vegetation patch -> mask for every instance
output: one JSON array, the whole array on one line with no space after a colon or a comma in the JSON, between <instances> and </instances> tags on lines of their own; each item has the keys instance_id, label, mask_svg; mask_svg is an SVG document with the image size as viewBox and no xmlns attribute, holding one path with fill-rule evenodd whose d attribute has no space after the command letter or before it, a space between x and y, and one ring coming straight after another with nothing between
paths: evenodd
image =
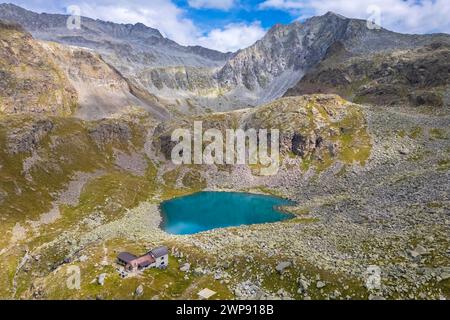
<instances>
[{"instance_id":1,"label":"vegetation patch","mask_svg":"<svg viewBox=\"0 0 450 320\"><path fill-rule=\"evenodd\" d=\"M450 159L443 159L438 162L438 170L441 171L446 171L450 170Z\"/></svg>"},{"instance_id":2,"label":"vegetation patch","mask_svg":"<svg viewBox=\"0 0 450 320\"><path fill-rule=\"evenodd\" d=\"M430 136L434 139L447 140L448 138L446 131L442 129L436 128L432 128L434 129L430 129Z\"/></svg>"}]
</instances>

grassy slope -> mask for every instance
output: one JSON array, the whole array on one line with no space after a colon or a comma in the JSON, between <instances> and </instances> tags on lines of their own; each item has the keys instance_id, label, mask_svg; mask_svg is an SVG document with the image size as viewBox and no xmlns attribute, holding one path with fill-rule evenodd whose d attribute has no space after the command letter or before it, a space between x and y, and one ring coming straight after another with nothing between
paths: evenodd
<instances>
[{"instance_id":1,"label":"grassy slope","mask_svg":"<svg viewBox=\"0 0 450 320\"><path fill-rule=\"evenodd\" d=\"M90 131L99 125L99 122L85 122L70 118L49 118L54 126L50 133L42 138L34 151L12 154L9 150L12 133L24 128L27 133L37 120L23 114L14 116L1 116L0 121L0 142L2 146L0 150L0 189L6 196L0 204L2 222L0 244L6 251L2 254L0 279L1 285L0 296L4 298L11 297L15 271L26 251L39 252L40 260L33 262L33 272L28 272L26 265L15 278L17 288L15 297L26 296L32 282L58 267L68 253L63 246L51 242L62 234L74 232L79 235L90 232L91 228L80 222L97 214L101 214L103 224L120 219L128 209L136 207L140 202L157 198L162 199L197 191L207 186L194 169L182 179L186 187L181 189L174 186L180 172L176 171L166 173L162 184L157 181L157 165L147 158L148 167L143 177L122 170L115 165L112 148L128 153L143 152L145 129L140 125L144 122L149 125L147 118L138 118L126 123L133 131L131 140L124 143L116 141L100 145L90 136ZM77 206L60 205L60 218L48 225L42 225L35 231L27 222L36 221L46 212L50 211L58 193L63 191L76 172L103 172L100 176L89 181L84 187ZM168 274L159 273L158 285L150 284L145 297L152 292L161 292L166 284L181 281L182 276L173 262ZM38 155L38 160L29 172L32 180L28 180L23 172L23 162L33 154ZM23 239L12 242L11 230L17 223L26 229ZM95 286L89 286L85 292L67 292L67 296L85 298L96 293ZM105 296L111 298L127 297L129 285ZM186 289L204 282L211 282L201 276L186 282ZM62 291L52 292L53 288L50 284L47 297L67 297ZM182 286L176 291L184 293L182 284L176 284ZM219 284L218 291L226 292ZM153 275L143 282L150 281ZM91 265L92 270L87 273L97 269Z\"/></svg>"}]
</instances>

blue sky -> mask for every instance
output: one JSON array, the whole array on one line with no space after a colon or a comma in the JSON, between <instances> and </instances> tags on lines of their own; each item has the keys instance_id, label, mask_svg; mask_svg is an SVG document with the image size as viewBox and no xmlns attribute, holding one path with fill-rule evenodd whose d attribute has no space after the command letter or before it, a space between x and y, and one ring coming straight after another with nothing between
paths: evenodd
<instances>
[{"instance_id":1,"label":"blue sky","mask_svg":"<svg viewBox=\"0 0 450 320\"><path fill-rule=\"evenodd\" d=\"M262 37L273 24L281 23L285 24L298 20L302 21L309 17L332 11L348 17L374 20L383 27L394 31L406 33L424 33L443 32L450 33L450 0L285 0L9 0L14 3L34 11L54 13L67 13L67 8L74 5L79 7L83 16L123 23L135 23L140 22L158 29L166 36L184 45L199 45L223 51L234 51L249 46Z\"/></svg>"},{"instance_id":2,"label":"blue sky","mask_svg":"<svg viewBox=\"0 0 450 320\"><path fill-rule=\"evenodd\" d=\"M245 22L249 23L257 21L261 22L263 28L267 29L278 23L286 24L295 20L297 16L294 12L272 9L258 10L258 6L265 1L257 0L252 0L236 2L236 5L224 11L223 9L205 8L194 8L190 6L187 0L176 0L174 3L186 10L187 16L195 21L205 29L223 27L230 23Z\"/></svg>"}]
</instances>

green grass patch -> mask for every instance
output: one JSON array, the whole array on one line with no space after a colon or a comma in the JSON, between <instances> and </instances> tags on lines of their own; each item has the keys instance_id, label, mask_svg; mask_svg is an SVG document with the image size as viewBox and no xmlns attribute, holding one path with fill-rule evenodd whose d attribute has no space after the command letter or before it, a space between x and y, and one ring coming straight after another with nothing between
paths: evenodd
<instances>
[{"instance_id":1,"label":"green grass patch","mask_svg":"<svg viewBox=\"0 0 450 320\"><path fill-rule=\"evenodd\" d=\"M448 137L445 130L437 128L432 128L434 129L430 129L429 134L430 132L430 135L433 139L446 140L448 139Z\"/></svg>"},{"instance_id":2,"label":"green grass patch","mask_svg":"<svg viewBox=\"0 0 450 320\"><path fill-rule=\"evenodd\" d=\"M441 171L446 171L450 170L450 159L443 159L438 162L438 170Z\"/></svg>"}]
</instances>

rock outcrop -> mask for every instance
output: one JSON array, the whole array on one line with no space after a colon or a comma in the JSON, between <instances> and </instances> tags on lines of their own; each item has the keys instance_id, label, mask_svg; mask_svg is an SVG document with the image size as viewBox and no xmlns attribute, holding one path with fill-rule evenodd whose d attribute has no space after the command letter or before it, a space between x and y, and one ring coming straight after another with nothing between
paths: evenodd
<instances>
[{"instance_id":1,"label":"rock outcrop","mask_svg":"<svg viewBox=\"0 0 450 320\"><path fill-rule=\"evenodd\" d=\"M371 140L366 129L367 124L359 107L346 101L335 95L307 95L300 97L293 97L280 99L269 104L256 109L243 118L243 128L276 129L280 130L280 153L286 157L300 158L305 165L316 164L322 168L326 168L338 159L349 164L354 162L364 164L370 156Z\"/></svg>"},{"instance_id":2,"label":"rock outcrop","mask_svg":"<svg viewBox=\"0 0 450 320\"><path fill-rule=\"evenodd\" d=\"M300 97L291 97L279 99L271 103L255 108L223 113L186 118L160 124L155 130L153 142L154 147L166 160L170 160L172 150L176 143L171 140L171 135L174 129L183 128L193 131L194 121L201 121L203 130L214 129L220 130L225 138L227 129L240 129L244 130L253 129L257 131L264 129L278 129L280 134L280 150L281 158L296 164L302 164L306 170L311 166L323 170L329 167L337 161L350 164L356 163L363 164L367 161L370 155L372 144L371 139L366 129L367 123L359 107L335 95L307 95Z\"/></svg>"},{"instance_id":3,"label":"rock outcrop","mask_svg":"<svg viewBox=\"0 0 450 320\"><path fill-rule=\"evenodd\" d=\"M8 139L9 151L11 154L24 153L28 153L34 151L38 146L41 141L53 130L54 126L53 122L48 119L38 119L31 123L26 123L18 129L11 132Z\"/></svg>"},{"instance_id":4,"label":"rock outcrop","mask_svg":"<svg viewBox=\"0 0 450 320\"><path fill-rule=\"evenodd\" d=\"M113 143L120 143L125 144L129 143L132 138L132 132L129 126L125 123L120 121L110 120L104 120L94 126L89 132L91 137L97 145L102 146Z\"/></svg>"}]
</instances>

